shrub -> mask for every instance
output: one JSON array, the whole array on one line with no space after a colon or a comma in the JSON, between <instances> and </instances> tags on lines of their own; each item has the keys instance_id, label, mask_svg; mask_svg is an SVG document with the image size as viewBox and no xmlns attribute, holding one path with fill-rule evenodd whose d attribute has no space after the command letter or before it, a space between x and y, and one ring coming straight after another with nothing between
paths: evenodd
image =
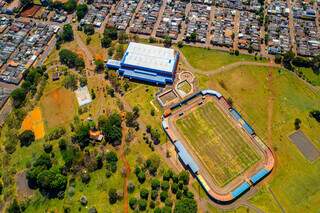
<instances>
[{"instance_id":1,"label":"shrub","mask_svg":"<svg viewBox=\"0 0 320 213\"><path fill-rule=\"evenodd\" d=\"M168 181L163 181L161 185L161 189L164 191L168 191L168 190L170 187L170 185Z\"/></svg>"},{"instance_id":2,"label":"shrub","mask_svg":"<svg viewBox=\"0 0 320 213\"><path fill-rule=\"evenodd\" d=\"M152 179L151 182L151 188L154 190L158 190L160 187L160 181L157 179Z\"/></svg>"},{"instance_id":3,"label":"shrub","mask_svg":"<svg viewBox=\"0 0 320 213\"><path fill-rule=\"evenodd\" d=\"M162 191L160 194L160 199L162 202L166 202L165 201L168 197L168 192L166 191Z\"/></svg>"},{"instance_id":4,"label":"shrub","mask_svg":"<svg viewBox=\"0 0 320 213\"><path fill-rule=\"evenodd\" d=\"M112 188L111 188L108 193L109 199L109 203L112 204L116 203L117 201L117 197L118 199L117 194L117 193L116 189Z\"/></svg>"},{"instance_id":5,"label":"shrub","mask_svg":"<svg viewBox=\"0 0 320 213\"><path fill-rule=\"evenodd\" d=\"M52 144L46 143L43 145L44 150L46 153L50 153L52 150L53 149Z\"/></svg>"},{"instance_id":6,"label":"shrub","mask_svg":"<svg viewBox=\"0 0 320 213\"><path fill-rule=\"evenodd\" d=\"M86 184L88 184L89 183L91 178L89 174L87 173L89 172L83 172L81 175L81 181Z\"/></svg>"},{"instance_id":7,"label":"shrub","mask_svg":"<svg viewBox=\"0 0 320 213\"><path fill-rule=\"evenodd\" d=\"M58 127L53 129L46 135L45 140L48 141L54 140L58 139L63 136L66 132L65 128L61 127Z\"/></svg>"},{"instance_id":8,"label":"shrub","mask_svg":"<svg viewBox=\"0 0 320 213\"><path fill-rule=\"evenodd\" d=\"M173 183L171 186L171 190L173 194L176 194L179 188L177 183Z\"/></svg>"},{"instance_id":9,"label":"shrub","mask_svg":"<svg viewBox=\"0 0 320 213\"><path fill-rule=\"evenodd\" d=\"M145 174L142 170L138 175L138 180L140 184L141 182L141 184L145 182L146 178Z\"/></svg>"},{"instance_id":10,"label":"shrub","mask_svg":"<svg viewBox=\"0 0 320 213\"><path fill-rule=\"evenodd\" d=\"M147 201L143 199L140 199L139 202L139 210L141 211L145 211L147 206Z\"/></svg>"},{"instance_id":11,"label":"shrub","mask_svg":"<svg viewBox=\"0 0 320 213\"><path fill-rule=\"evenodd\" d=\"M158 191L156 190L152 190L151 193L151 198L152 200L156 200L158 196Z\"/></svg>"},{"instance_id":12,"label":"shrub","mask_svg":"<svg viewBox=\"0 0 320 213\"><path fill-rule=\"evenodd\" d=\"M151 209L154 209L156 205L154 201L150 201L149 206Z\"/></svg>"},{"instance_id":13,"label":"shrub","mask_svg":"<svg viewBox=\"0 0 320 213\"><path fill-rule=\"evenodd\" d=\"M135 197L131 197L133 198L130 198L129 203L130 208L133 210L137 207L137 203L138 201Z\"/></svg>"},{"instance_id":14,"label":"shrub","mask_svg":"<svg viewBox=\"0 0 320 213\"><path fill-rule=\"evenodd\" d=\"M129 193L133 193L135 189L135 185L131 182L130 181L127 188Z\"/></svg>"},{"instance_id":15,"label":"shrub","mask_svg":"<svg viewBox=\"0 0 320 213\"><path fill-rule=\"evenodd\" d=\"M147 200L148 199L149 191L147 189L143 188L143 190L142 188L140 192L140 196L142 199L146 199Z\"/></svg>"},{"instance_id":16,"label":"shrub","mask_svg":"<svg viewBox=\"0 0 320 213\"><path fill-rule=\"evenodd\" d=\"M35 139L35 135L34 134L31 130L26 130L20 134L19 137L21 147L25 146L29 146Z\"/></svg>"}]
</instances>

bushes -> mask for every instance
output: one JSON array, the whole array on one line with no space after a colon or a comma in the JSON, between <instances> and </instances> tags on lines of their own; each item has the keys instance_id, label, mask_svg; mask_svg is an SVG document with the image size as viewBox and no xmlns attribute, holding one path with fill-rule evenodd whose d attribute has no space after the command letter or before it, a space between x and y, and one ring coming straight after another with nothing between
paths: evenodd
<instances>
[{"instance_id":1,"label":"bushes","mask_svg":"<svg viewBox=\"0 0 320 213\"><path fill-rule=\"evenodd\" d=\"M137 207L137 204L138 200L137 199L133 197L134 198L130 198L129 203L130 208L133 210Z\"/></svg>"},{"instance_id":2,"label":"bushes","mask_svg":"<svg viewBox=\"0 0 320 213\"><path fill-rule=\"evenodd\" d=\"M149 192L147 189L143 188L142 188L140 192L140 196L142 200L143 199L148 200Z\"/></svg>"},{"instance_id":3,"label":"bushes","mask_svg":"<svg viewBox=\"0 0 320 213\"><path fill-rule=\"evenodd\" d=\"M70 68L76 68L78 70L82 70L85 66L85 64L82 58L78 57L79 56L75 53L67 49L61 49L59 53L60 62Z\"/></svg>"},{"instance_id":4,"label":"bushes","mask_svg":"<svg viewBox=\"0 0 320 213\"><path fill-rule=\"evenodd\" d=\"M152 179L151 182L151 188L154 190L158 190L160 187L160 181L157 179Z\"/></svg>"},{"instance_id":5,"label":"bushes","mask_svg":"<svg viewBox=\"0 0 320 213\"><path fill-rule=\"evenodd\" d=\"M19 139L21 147L25 146L29 146L31 143L35 141L35 137L34 133L30 130L26 130L19 135Z\"/></svg>"},{"instance_id":6,"label":"bushes","mask_svg":"<svg viewBox=\"0 0 320 213\"><path fill-rule=\"evenodd\" d=\"M118 198L116 190L117 189L111 188L108 193L109 199L109 203L111 204L115 204L116 203Z\"/></svg>"},{"instance_id":7,"label":"bushes","mask_svg":"<svg viewBox=\"0 0 320 213\"><path fill-rule=\"evenodd\" d=\"M65 128L63 127L58 127L53 129L46 135L45 140L48 141L54 140L58 139L63 136L66 132Z\"/></svg>"},{"instance_id":8,"label":"bushes","mask_svg":"<svg viewBox=\"0 0 320 213\"><path fill-rule=\"evenodd\" d=\"M174 213L186 213L184 212L192 213L196 213L197 211L197 204L195 200L194 199L184 198L182 199L177 201L174 209Z\"/></svg>"},{"instance_id":9,"label":"bushes","mask_svg":"<svg viewBox=\"0 0 320 213\"><path fill-rule=\"evenodd\" d=\"M138 205L139 203L139 210L141 211L145 211L147 206L147 201L143 199L140 199Z\"/></svg>"},{"instance_id":10,"label":"bushes","mask_svg":"<svg viewBox=\"0 0 320 213\"><path fill-rule=\"evenodd\" d=\"M164 191L168 191L170 187L170 185L168 181L163 181L161 185L161 189Z\"/></svg>"}]
</instances>

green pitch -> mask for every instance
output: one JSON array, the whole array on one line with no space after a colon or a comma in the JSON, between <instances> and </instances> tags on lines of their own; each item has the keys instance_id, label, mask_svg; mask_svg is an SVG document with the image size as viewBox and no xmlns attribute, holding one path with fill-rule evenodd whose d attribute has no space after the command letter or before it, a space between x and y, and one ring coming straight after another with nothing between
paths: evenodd
<instances>
[{"instance_id":1,"label":"green pitch","mask_svg":"<svg viewBox=\"0 0 320 213\"><path fill-rule=\"evenodd\" d=\"M199 107L190 113L177 120L177 127L180 133L184 136L186 141L190 144L193 150L202 162L213 179L218 186L223 187L255 163L260 160L260 156L249 143L241 134L238 129L232 125L226 116L216 108L213 102L207 102L207 103Z\"/></svg>"}]
</instances>

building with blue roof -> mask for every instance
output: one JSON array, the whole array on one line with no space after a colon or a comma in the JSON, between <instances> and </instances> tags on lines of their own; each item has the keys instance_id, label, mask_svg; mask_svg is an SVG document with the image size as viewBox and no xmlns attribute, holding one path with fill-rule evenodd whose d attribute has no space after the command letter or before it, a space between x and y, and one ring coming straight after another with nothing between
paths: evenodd
<instances>
[{"instance_id":1,"label":"building with blue roof","mask_svg":"<svg viewBox=\"0 0 320 213\"><path fill-rule=\"evenodd\" d=\"M108 60L106 64L107 68L113 69L117 69L119 74L120 75L133 80L143 81L149 83L160 85L172 84L174 80L175 75L179 57L179 54L174 51L174 49L167 48L132 42L130 42L128 47L121 61L111 60L113 59Z\"/></svg>"}]
</instances>

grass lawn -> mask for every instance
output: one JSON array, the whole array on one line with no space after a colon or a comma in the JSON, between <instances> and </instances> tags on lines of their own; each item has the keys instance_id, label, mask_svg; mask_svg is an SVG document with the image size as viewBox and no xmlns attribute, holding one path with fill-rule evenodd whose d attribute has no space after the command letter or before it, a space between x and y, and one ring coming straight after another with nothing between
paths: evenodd
<instances>
[{"instance_id":1,"label":"grass lawn","mask_svg":"<svg viewBox=\"0 0 320 213\"><path fill-rule=\"evenodd\" d=\"M320 161L310 163L289 140L288 135L294 131L294 120L299 117L302 122L301 129L312 141L316 147L320 148L319 134L320 130L320 125L313 119L309 117L309 111L320 107L320 94L319 90L313 91L308 85L301 81L292 73L285 71L278 71L278 69L272 69L272 73L273 77L272 86L274 93L274 103L272 121L272 141L269 145L273 149L276 159L276 167L266 181L262 182L263 186L270 188L281 205L288 212L300 212L305 211L314 212L320 208L320 186L319 182L320 168ZM213 88L221 92L227 97L231 96L236 107L247 121L251 124L256 131L266 142L267 122L267 113L269 92L268 87L267 76L268 68L249 66L241 66L234 70L220 74L210 79L204 76L199 77L201 88ZM274 206L266 204L265 198L267 193L269 199L273 200L268 190L263 193L257 193L250 201L255 205L266 210L266 212L273 212Z\"/></svg>"},{"instance_id":2,"label":"grass lawn","mask_svg":"<svg viewBox=\"0 0 320 213\"><path fill-rule=\"evenodd\" d=\"M303 73L306 78L306 80L310 82L312 85L316 86L320 86L320 74L318 74L318 75L314 73L312 69L310 68L297 67L298 71L299 73L299 71Z\"/></svg>"},{"instance_id":3,"label":"grass lawn","mask_svg":"<svg viewBox=\"0 0 320 213\"><path fill-rule=\"evenodd\" d=\"M138 106L140 110L140 117L146 125L150 124L152 128L156 128L158 129L160 134L161 134L161 141L163 142L166 138L165 134L162 130L161 123L161 117L163 113L163 111L156 100L155 99L155 94L158 90L160 88L153 86L151 86L143 84L139 84L139 85L133 88L133 89L126 93L124 97L127 102L132 106L130 107ZM152 108L155 112L155 115L153 116L152 117L151 112Z\"/></svg>"},{"instance_id":4,"label":"grass lawn","mask_svg":"<svg viewBox=\"0 0 320 213\"><path fill-rule=\"evenodd\" d=\"M205 71L213 70L226 65L241 61L256 61L254 56L247 55L241 54L239 56L231 55L227 52L216 50L208 50L208 49L192 47L188 46L184 46L184 47L180 49L181 51L188 61L194 68ZM266 62L266 60L259 60L258 58L257 62Z\"/></svg>"},{"instance_id":5,"label":"grass lawn","mask_svg":"<svg viewBox=\"0 0 320 213\"><path fill-rule=\"evenodd\" d=\"M228 119L215 105L213 101L210 101L187 114L183 117L178 119L176 123L179 130L194 150L196 154L205 166L214 181L218 186L223 187L259 160L260 157L240 133L238 129L227 120Z\"/></svg>"},{"instance_id":6,"label":"grass lawn","mask_svg":"<svg viewBox=\"0 0 320 213\"><path fill-rule=\"evenodd\" d=\"M96 33L90 36L88 36L83 32L81 31L77 31L76 34L77 32L84 43L85 45L86 43L86 39L89 37L91 38L91 40L89 44L87 46L89 50L92 54L95 59L105 60L106 58L107 53L107 49L101 47L101 41L102 35L96 32Z\"/></svg>"},{"instance_id":7,"label":"grass lawn","mask_svg":"<svg viewBox=\"0 0 320 213\"><path fill-rule=\"evenodd\" d=\"M182 91L186 94L188 94L191 90L191 85L186 81L181 82L178 86L178 89Z\"/></svg>"}]
</instances>

